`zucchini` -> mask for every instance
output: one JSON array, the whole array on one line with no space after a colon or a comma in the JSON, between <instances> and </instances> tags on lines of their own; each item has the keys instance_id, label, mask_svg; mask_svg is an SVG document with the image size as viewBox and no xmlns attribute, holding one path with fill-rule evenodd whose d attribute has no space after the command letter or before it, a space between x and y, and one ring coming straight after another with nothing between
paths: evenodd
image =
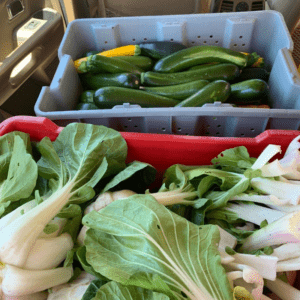
<instances>
[{"instance_id":1,"label":"zucchini","mask_svg":"<svg viewBox=\"0 0 300 300\"><path fill-rule=\"evenodd\" d=\"M264 81L260 79L250 79L252 80L247 80L242 82L236 83L231 85L231 93L229 98L227 102L230 103L249 104L254 102L256 103L261 101L259 100L266 99L268 96L269 88L268 84Z\"/></svg>"},{"instance_id":2,"label":"zucchini","mask_svg":"<svg viewBox=\"0 0 300 300\"><path fill-rule=\"evenodd\" d=\"M250 54L247 54L225 48L217 46L194 46L177 52L159 60L154 66L153 70L157 72L171 73L183 70L196 65L209 63L214 62L218 62L229 63L234 64L241 68L246 67L249 59L250 59Z\"/></svg>"},{"instance_id":3,"label":"zucchini","mask_svg":"<svg viewBox=\"0 0 300 300\"><path fill-rule=\"evenodd\" d=\"M114 74L102 73L96 74L87 73L83 74L80 74L80 78L83 84L87 89L91 89L96 90L102 87L109 86L114 86L130 88L135 88L135 89L139 88L140 84L140 77L138 74L128 73L118 73Z\"/></svg>"},{"instance_id":4,"label":"zucchini","mask_svg":"<svg viewBox=\"0 0 300 300\"><path fill-rule=\"evenodd\" d=\"M253 67L247 68L249 67L242 69L240 76L234 80L235 81L231 83L235 83L247 80L254 79L260 79L265 81L268 82L270 74L265 68L259 68Z\"/></svg>"},{"instance_id":5,"label":"zucchini","mask_svg":"<svg viewBox=\"0 0 300 300\"><path fill-rule=\"evenodd\" d=\"M135 73L139 74L144 71L140 68L130 63L120 59L118 59L114 57L108 57L100 55L92 55L87 57L86 61L81 62L80 66L77 68L78 73L88 73L86 72L95 73Z\"/></svg>"},{"instance_id":6,"label":"zucchini","mask_svg":"<svg viewBox=\"0 0 300 300\"><path fill-rule=\"evenodd\" d=\"M152 70L152 68L154 64L153 60L149 57L145 56L117 56L114 58L120 59L124 61L126 61L140 68L144 71Z\"/></svg>"},{"instance_id":7,"label":"zucchini","mask_svg":"<svg viewBox=\"0 0 300 300\"><path fill-rule=\"evenodd\" d=\"M198 65L196 65L192 67L188 68L188 70L197 70L205 68L209 66L215 65L217 64L221 64L218 62L214 62L210 63Z\"/></svg>"},{"instance_id":8,"label":"zucchini","mask_svg":"<svg viewBox=\"0 0 300 300\"><path fill-rule=\"evenodd\" d=\"M80 96L80 102L83 103L94 103L93 100L93 99L95 92L94 90L87 90L83 92Z\"/></svg>"},{"instance_id":9,"label":"zucchini","mask_svg":"<svg viewBox=\"0 0 300 300\"><path fill-rule=\"evenodd\" d=\"M225 102L228 98L230 94L231 90L230 85L229 83L223 80L218 80L208 84L199 91L183 101L177 104L176 107L200 107L207 103L211 103L219 101L221 102Z\"/></svg>"},{"instance_id":10,"label":"zucchini","mask_svg":"<svg viewBox=\"0 0 300 300\"><path fill-rule=\"evenodd\" d=\"M198 80L209 80L207 81L223 80L230 81L234 79L239 76L240 72L239 68L233 64L222 64L208 66L199 70L195 70L187 71L172 73L161 73L149 71L141 74L141 84L147 86L163 86L174 85L193 81Z\"/></svg>"},{"instance_id":11,"label":"zucchini","mask_svg":"<svg viewBox=\"0 0 300 300\"><path fill-rule=\"evenodd\" d=\"M97 107L102 109L115 107L113 106L117 105L121 105L124 103L136 104L142 107L174 107L179 102L172 99L157 95L152 94L141 90L137 90L119 87L105 87L98 89L95 93L94 98L94 102L97 106Z\"/></svg>"},{"instance_id":12,"label":"zucchini","mask_svg":"<svg viewBox=\"0 0 300 300\"><path fill-rule=\"evenodd\" d=\"M209 81L205 80L195 80L197 81L193 81L176 85L165 86L159 87L141 87L144 91L158 95L178 100L183 100L195 93L209 83Z\"/></svg>"},{"instance_id":13,"label":"zucchini","mask_svg":"<svg viewBox=\"0 0 300 300\"><path fill-rule=\"evenodd\" d=\"M76 106L76 110L92 110L99 109L95 104L91 103L80 103Z\"/></svg>"},{"instance_id":14,"label":"zucchini","mask_svg":"<svg viewBox=\"0 0 300 300\"><path fill-rule=\"evenodd\" d=\"M178 42L164 41L156 41L152 42L144 42L140 44L139 45L141 51L141 55L147 56L157 60L187 48L186 46Z\"/></svg>"}]
</instances>

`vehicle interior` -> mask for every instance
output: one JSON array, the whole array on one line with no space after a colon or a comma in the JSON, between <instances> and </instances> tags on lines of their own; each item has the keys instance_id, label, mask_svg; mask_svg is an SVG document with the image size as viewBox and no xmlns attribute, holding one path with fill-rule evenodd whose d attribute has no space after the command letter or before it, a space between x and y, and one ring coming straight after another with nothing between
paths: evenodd
<instances>
[{"instance_id":1,"label":"vehicle interior","mask_svg":"<svg viewBox=\"0 0 300 300\"><path fill-rule=\"evenodd\" d=\"M293 56L298 67L300 63L300 52L298 48L299 32L298 25L300 1L288 1L274 0L270 1L242 0L188 0L184 1L172 0L165 0L163 4L158 0L147 1L129 0L80 0L41 0L37 1L29 0L0 0L0 24L1 28L0 43L0 99L1 119L16 115L25 115L34 116L34 105L42 87L50 84L59 62L57 55L57 51L67 26L72 20L80 18L95 18L152 15L208 13L271 9L281 11L285 19L286 23L295 43ZM293 10L290 9L293 4Z\"/></svg>"}]
</instances>

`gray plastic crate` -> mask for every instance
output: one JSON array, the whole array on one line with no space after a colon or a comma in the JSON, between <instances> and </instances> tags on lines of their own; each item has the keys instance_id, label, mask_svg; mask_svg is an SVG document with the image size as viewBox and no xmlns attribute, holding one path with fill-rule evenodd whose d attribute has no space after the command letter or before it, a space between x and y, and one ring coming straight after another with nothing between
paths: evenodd
<instances>
[{"instance_id":1,"label":"gray plastic crate","mask_svg":"<svg viewBox=\"0 0 300 300\"><path fill-rule=\"evenodd\" d=\"M132 17L76 20L70 23L58 51L60 63L50 87L43 87L35 106L35 112L37 116L44 116L63 126L73 121L105 125L120 131L199 135L238 137L243 136L247 137L256 136L267 128L278 129L298 129L300 122L300 78L291 55L293 48L293 43L281 14L274 11L253 12L214 14L202 14L188 15ZM110 109L87 111L74 111L75 107L82 89L78 75L72 62L84 52L90 50L105 50L127 44L137 44L146 40L171 40L180 42L188 46L199 45L218 45L235 50L247 52L256 52L265 58L266 63L271 72L269 81L270 89L270 95L274 109L269 110L263 109L235 108L228 104L213 103L197 108L142 108L137 105L124 104Z\"/></svg>"}]
</instances>

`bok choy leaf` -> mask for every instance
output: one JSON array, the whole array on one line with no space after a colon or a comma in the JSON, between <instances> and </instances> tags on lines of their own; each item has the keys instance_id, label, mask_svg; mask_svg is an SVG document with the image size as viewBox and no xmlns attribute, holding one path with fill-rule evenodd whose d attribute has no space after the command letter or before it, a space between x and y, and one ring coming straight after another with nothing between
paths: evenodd
<instances>
[{"instance_id":1,"label":"bok choy leaf","mask_svg":"<svg viewBox=\"0 0 300 300\"><path fill-rule=\"evenodd\" d=\"M22 199L28 198L32 193L35 187L38 175L38 170L37 165L31 154L31 146L29 138L29 135L16 132L8 134L0 138L0 150L2 150L0 158L0 216L4 214L8 206L12 203ZM15 204L13 208L17 208Z\"/></svg>"},{"instance_id":2,"label":"bok choy leaf","mask_svg":"<svg viewBox=\"0 0 300 300\"><path fill-rule=\"evenodd\" d=\"M94 186L104 177L115 173L124 168L127 154L127 147L126 142L117 131L101 126L97 126L89 124L73 123L65 127L53 144L47 136L38 145L41 155L38 165L39 175L48 180L48 186L52 193L47 199L23 215L12 222L0 231L0 261L9 264L20 267L24 266L30 250L45 227L66 205L83 203L91 199L95 196ZM76 219L74 224L79 224Z\"/></svg>"},{"instance_id":3,"label":"bok choy leaf","mask_svg":"<svg viewBox=\"0 0 300 300\"><path fill-rule=\"evenodd\" d=\"M213 225L198 226L177 215L159 203L151 195L135 195L125 199L115 201L98 212L92 211L83 218L83 224L90 227L85 238L86 258L89 264L98 272L107 278L125 285L132 285L142 287L166 294L171 299L186 299L183 295L192 300L232 299L232 291L224 269L221 264L221 258L218 249L220 234L218 227Z\"/></svg>"}]
</instances>

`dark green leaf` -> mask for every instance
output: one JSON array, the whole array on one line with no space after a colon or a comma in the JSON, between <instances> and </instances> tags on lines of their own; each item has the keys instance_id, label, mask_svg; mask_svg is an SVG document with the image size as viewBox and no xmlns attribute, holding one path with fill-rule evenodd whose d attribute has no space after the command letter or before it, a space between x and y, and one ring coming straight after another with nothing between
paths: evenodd
<instances>
[{"instance_id":1,"label":"dark green leaf","mask_svg":"<svg viewBox=\"0 0 300 300\"><path fill-rule=\"evenodd\" d=\"M107 283L107 281L99 279L95 280L93 280L88 287L81 300L93 300L96 295L98 291L103 285Z\"/></svg>"}]
</instances>

